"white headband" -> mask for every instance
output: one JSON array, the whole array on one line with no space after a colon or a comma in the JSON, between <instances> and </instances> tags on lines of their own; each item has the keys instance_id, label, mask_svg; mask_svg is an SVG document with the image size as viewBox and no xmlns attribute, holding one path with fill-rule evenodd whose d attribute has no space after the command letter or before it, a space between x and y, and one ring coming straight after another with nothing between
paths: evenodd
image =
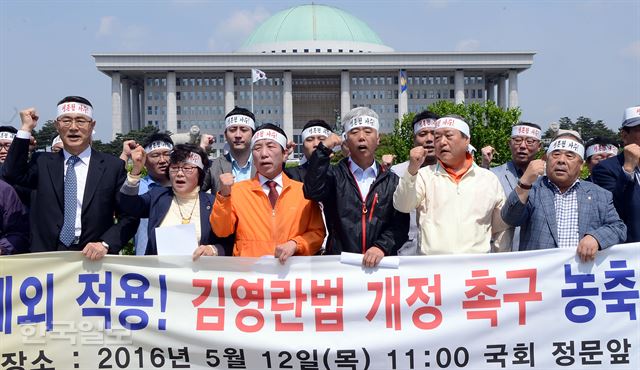
<instances>
[{"instance_id":1,"label":"white headband","mask_svg":"<svg viewBox=\"0 0 640 370\"><path fill-rule=\"evenodd\" d=\"M576 141L571 139L566 139L562 138L554 141L549 145L548 152L550 153L556 150L564 150L571 151L579 155L584 160L584 146Z\"/></svg>"},{"instance_id":2,"label":"white headband","mask_svg":"<svg viewBox=\"0 0 640 370\"><path fill-rule=\"evenodd\" d=\"M255 130L255 124L254 120L250 117L245 115L239 114L235 115L233 115L226 118L225 119L225 128L227 128L233 125L241 125L249 127Z\"/></svg>"},{"instance_id":3,"label":"white headband","mask_svg":"<svg viewBox=\"0 0 640 370\"><path fill-rule=\"evenodd\" d=\"M2 131L4 132L0 132L0 140L8 140L13 141L15 134L11 133L12 132Z\"/></svg>"},{"instance_id":4,"label":"white headband","mask_svg":"<svg viewBox=\"0 0 640 370\"><path fill-rule=\"evenodd\" d=\"M345 124L344 131L347 133L355 128L362 127L370 127L378 131L379 129L379 119L369 116L364 115L362 116L358 116L351 119Z\"/></svg>"},{"instance_id":5,"label":"white headband","mask_svg":"<svg viewBox=\"0 0 640 370\"><path fill-rule=\"evenodd\" d=\"M82 103L76 102L65 102L57 106L57 114L56 119L65 114L70 114L76 113L85 115L92 119L93 119L93 108L90 106Z\"/></svg>"},{"instance_id":6,"label":"white headband","mask_svg":"<svg viewBox=\"0 0 640 370\"><path fill-rule=\"evenodd\" d=\"M625 127L632 127L637 125L640 124L640 106L636 106L634 107L630 107L626 109L623 118L623 122L622 126Z\"/></svg>"},{"instance_id":7,"label":"white headband","mask_svg":"<svg viewBox=\"0 0 640 370\"><path fill-rule=\"evenodd\" d=\"M52 142L52 147L59 143L62 143L62 141L59 135L55 137Z\"/></svg>"},{"instance_id":8,"label":"white headband","mask_svg":"<svg viewBox=\"0 0 640 370\"><path fill-rule=\"evenodd\" d=\"M144 149L146 153L149 153L155 150L165 149L169 150L173 150L173 145L167 142L159 140L155 141L154 141L145 147Z\"/></svg>"},{"instance_id":9,"label":"white headband","mask_svg":"<svg viewBox=\"0 0 640 370\"><path fill-rule=\"evenodd\" d=\"M419 121L414 124L414 135L418 134L421 130L426 129L435 130L436 126L436 120L428 118L427 119L423 119Z\"/></svg>"},{"instance_id":10,"label":"white headband","mask_svg":"<svg viewBox=\"0 0 640 370\"><path fill-rule=\"evenodd\" d=\"M469 127L467 123L459 119L452 117L445 117L437 120L436 123L436 129L449 128L453 128L458 130L464 134L470 139L470 132Z\"/></svg>"},{"instance_id":11,"label":"white headband","mask_svg":"<svg viewBox=\"0 0 640 370\"><path fill-rule=\"evenodd\" d=\"M198 154L194 152L190 152L188 157L186 158L184 162L187 163L194 165L201 169L204 169L204 167L201 156Z\"/></svg>"},{"instance_id":12,"label":"white headband","mask_svg":"<svg viewBox=\"0 0 640 370\"><path fill-rule=\"evenodd\" d=\"M586 157L588 158L596 154L609 153L613 155L617 155L618 153L618 149L615 145L609 144L605 145L597 144L593 144L595 145L588 146L586 150Z\"/></svg>"},{"instance_id":13,"label":"white headband","mask_svg":"<svg viewBox=\"0 0 640 370\"><path fill-rule=\"evenodd\" d=\"M512 138L518 136L523 136L530 137L534 138L538 140L541 140L542 136L542 131L534 127L522 125L515 125L517 126L513 126L511 136Z\"/></svg>"},{"instance_id":14,"label":"white headband","mask_svg":"<svg viewBox=\"0 0 640 370\"><path fill-rule=\"evenodd\" d=\"M278 132L274 130L268 129L263 129L258 131L252 136L251 147L253 148L257 141L262 140L268 139L277 142L285 150L287 146L287 140L285 136Z\"/></svg>"},{"instance_id":15,"label":"white headband","mask_svg":"<svg viewBox=\"0 0 640 370\"><path fill-rule=\"evenodd\" d=\"M332 132L323 127L319 126L312 126L303 130L301 136L302 134L302 140L305 141L307 137L314 136L324 136L325 138L330 136Z\"/></svg>"}]
</instances>

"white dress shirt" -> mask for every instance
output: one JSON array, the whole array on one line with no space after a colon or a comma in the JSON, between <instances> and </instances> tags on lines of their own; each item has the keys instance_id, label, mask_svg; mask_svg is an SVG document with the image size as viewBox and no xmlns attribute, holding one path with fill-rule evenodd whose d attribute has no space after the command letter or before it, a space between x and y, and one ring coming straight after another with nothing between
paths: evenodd
<instances>
[{"instance_id":1,"label":"white dress shirt","mask_svg":"<svg viewBox=\"0 0 640 370\"><path fill-rule=\"evenodd\" d=\"M282 192L283 187L282 172L280 172L275 178L271 179L269 179L260 174L258 174L259 179L262 189L267 196L268 197L270 189L268 185L266 184L268 181L272 181L276 182L276 189L279 196Z\"/></svg>"},{"instance_id":2,"label":"white dress shirt","mask_svg":"<svg viewBox=\"0 0 640 370\"><path fill-rule=\"evenodd\" d=\"M80 237L82 228L81 219L82 208L83 200L91 154L91 147L89 147L77 156L81 159L75 163L74 168L76 173L77 185L77 201L75 227L75 236ZM66 178L67 166L68 159L73 155L65 150L63 150L65 160L64 161L64 173Z\"/></svg>"},{"instance_id":3,"label":"white dress shirt","mask_svg":"<svg viewBox=\"0 0 640 370\"><path fill-rule=\"evenodd\" d=\"M375 180L377 176L377 170L376 163L374 160L371 166L365 169L360 168L350 157L349 162L349 166L350 170L354 176L361 193L363 202L367 196L371 186Z\"/></svg>"}]
</instances>

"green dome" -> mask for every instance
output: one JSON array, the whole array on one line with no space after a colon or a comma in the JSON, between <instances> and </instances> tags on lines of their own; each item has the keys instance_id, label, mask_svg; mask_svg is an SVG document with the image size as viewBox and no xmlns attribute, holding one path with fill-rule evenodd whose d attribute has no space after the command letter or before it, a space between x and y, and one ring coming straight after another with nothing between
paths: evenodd
<instances>
[{"instance_id":1,"label":"green dome","mask_svg":"<svg viewBox=\"0 0 640 370\"><path fill-rule=\"evenodd\" d=\"M394 51L385 45L374 31L365 23L359 19L339 9L329 6L312 4L293 7L279 12L272 16L259 26L247 39L239 51L244 52L273 52L280 53L284 50L288 53L295 52L304 53L306 48L308 52L340 52L371 52Z\"/></svg>"}]
</instances>

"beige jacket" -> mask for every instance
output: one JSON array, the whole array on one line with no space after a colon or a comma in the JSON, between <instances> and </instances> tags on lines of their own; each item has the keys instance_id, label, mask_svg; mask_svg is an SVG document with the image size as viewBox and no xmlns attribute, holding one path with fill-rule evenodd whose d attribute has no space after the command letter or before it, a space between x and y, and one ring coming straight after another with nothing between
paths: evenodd
<instances>
[{"instance_id":1,"label":"beige jacket","mask_svg":"<svg viewBox=\"0 0 640 370\"><path fill-rule=\"evenodd\" d=\"M474 164L463 176L457 185L439 163L421 168L415 176L406 173L400 180L393 197L394 206L398 211L408 213L416 208L420 242L420 249L417 253L427 255L500 252L509 250L509 238L503 237L504 231L510 228L503 221L500 214L506 199L503 189L497 177L489 171Z\"/></svg>"}]
</instances>

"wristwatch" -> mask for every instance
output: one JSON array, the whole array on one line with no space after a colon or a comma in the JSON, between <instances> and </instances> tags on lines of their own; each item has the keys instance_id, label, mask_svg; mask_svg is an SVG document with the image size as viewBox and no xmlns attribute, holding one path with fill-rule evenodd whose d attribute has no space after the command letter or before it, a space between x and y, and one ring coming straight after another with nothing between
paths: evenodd
<instances>
[{"instance_id":1,"label":"wristwatch","mask_svg":"<svg viewBox=\"0 0 640 370\"><path fill-rule=\"evenodd\" d=\"M530 190L532 187L532 185L526 185L524 184L519 180L517 184L517 186L525 190Z\"/></svg>"}]
</instances>

